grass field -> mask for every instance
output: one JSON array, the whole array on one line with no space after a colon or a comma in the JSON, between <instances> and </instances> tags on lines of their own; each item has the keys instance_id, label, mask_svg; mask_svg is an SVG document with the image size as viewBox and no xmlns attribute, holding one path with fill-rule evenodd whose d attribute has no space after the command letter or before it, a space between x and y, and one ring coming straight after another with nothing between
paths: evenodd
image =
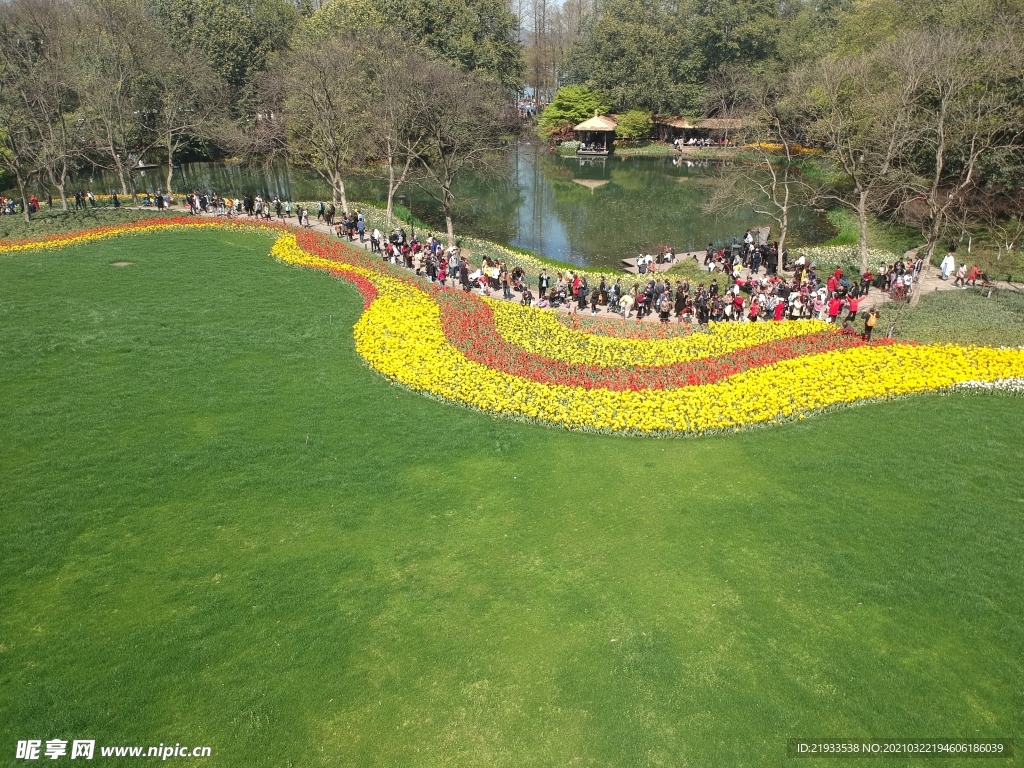
<instances>
[{"instance_id":1,"label":"grass field","mask_svg":"<svg viewBox=\"0 0 1024 768\"><path fill-rule=\"evenodd\" d=\"M891 251L898 255L921 245L923 241L920 231L914 228L892 224L873 217L868 221L868 247ZM859 222L854 214L844 208L833 208L827 215L830 222L838 232L829 240L823 244L827 246L859 245L860 239Z\"/></svg>"},{"instance_id":2,"label":"grass field","mask_svg":"<svg viewBox=\"0 0 1024 768\"><path fill-rule=\"evenodd\" d=\"M208 230L123 238L69 250L0 258L0 765L13 765L17 739L96 739L99 745L208 744L207 766L782 766L788 737L1005 737L1024 736L1024 544L1021 397L929 396L864 406L772 429L704 439L652 440L579 434L486 417L393 387L359 362L350 332L362 304L354 288L324 275L281 266L268 257L269 238ZM134 762L96 756L103 766Z\"/></svg>"},{"instance_id":3,"label":"grass field","mask_svg":"<svg viewBox=\"0 0 1024 768\"><path fill-rule=\"evenodd\" d=\"M0 216L0 239L10 240L40 237L50 234L59 233L103 226L122 224L127 221L161 215L154 209L133 209L126 207L116 209L111 206L101 205L95 208L62 210L57 207L49 209L44 206L42 210L32 217L31 223L26 223L21 215L10 215Z\"/></svg>"},{"instance_id":4,"label":"grass field","mask_svg":"<svg viewBox=\"0 0 1024 768\"><path fill-rule=\"evenodd\" d=\"M989 296L989 290L978 287L965 290L944 291L924 294L916 307L891 302L881 305L879 326L885 329L894 324L894 337L928 343L979 344L989 346L1005 346L1024 347L1024 293L1011 290L993 290Z\"/></svg>"}]
</instances>

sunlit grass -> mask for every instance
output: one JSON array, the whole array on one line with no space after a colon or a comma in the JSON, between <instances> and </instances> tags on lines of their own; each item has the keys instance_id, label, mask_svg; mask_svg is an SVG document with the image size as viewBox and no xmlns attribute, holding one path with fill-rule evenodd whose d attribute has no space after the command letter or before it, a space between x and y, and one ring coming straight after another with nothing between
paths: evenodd
<instances>
[{"instance_id":1,"label":"sunlit grass","mask_svg":"<svg viewBox=\"0 0 1024 768\"><path fill-rule=\"evenodd\" d=\"M47 208L44 202L42 210L34 215L29 223L20 215L12 215L0 216L0 239L17 239L39 237L49 234L117 224L159 214L155 209L145 210L137 210L124 207L117 209L106 205L74 210L72 198L69 210L65 211L60 209L59 199L52 208Z\"/></svg>"},{"instance_id":2,"label":"sunlit grass","mask_svg":"<svg viewBox=\"0 0 1024 768\"><path fill-rule=\"evenodd\" d=\"M1007 396L924 397L852 409L777 428L708 439L652 440L585 435L494 419L394 388L360 362L350 328L361 312L361 298L344 282L272 262L267 237L209 230L120 239L71 250L0 258L0 734L7 764L19 738L96 738L99 744L187 743L212 746L208 766L782 766L787 737L1021 736L1019 681L1024 673L1024 587L1020 416L1024 400Z\"/></svg>"},{"instance_id":3,"label":"sunlit grass","mask_svg":"<svg viewBox=\"0 0 1024 768\"><path fill-rule=\"evenodd\" d=\"M918 229L888 223L871 216L868 225L868 248L887 250L899 255L922 244L923 238ZM835 208L828 212L828 219L838 232L823 244L828 246L860 245L860 227L857 217L847 209Z\"/></svg>"},{"instance_id":4,"label":"sunlit grass","mask_svg":"<svg viewBox=\"0 0 1024 768\"><path fill-rule=\"evenodd\" d=\"M879 329L887 329L895 323L893 335L898 338L930 343L978 344L989 346L1024 346L1024 293L1007 290L988 291L979 287L964 290L942 291L923 295L918 305L913 307L890 302L882 305Z\"/></svg>"}]
</instances>

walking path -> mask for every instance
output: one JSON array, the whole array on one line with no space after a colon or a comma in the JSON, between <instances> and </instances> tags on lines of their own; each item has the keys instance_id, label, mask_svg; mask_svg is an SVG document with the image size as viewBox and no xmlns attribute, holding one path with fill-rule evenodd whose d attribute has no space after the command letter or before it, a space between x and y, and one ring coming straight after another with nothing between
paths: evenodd
<instances>
[{"instance_id":1,"label":"walking path","mask_svg":"<svg viewBox=\"0 0 1024 768\"><path fill-rule=\"evenodd\" d=\"M922 297L938 291L960 290L959 286L954 285L955 275L951 274L946 282L941 279L941 270L927 262L922 271L917 289ZM862 298L860 305L860 310L867 310L878 307L893 300L886 292L873 288L867 297ZM1004 290L1024 290L1024 285L1017 285L1004 281L990 281L986 287ZM916 257L917 248L904 253L904 260L911 260Z\"/></svg>"},{"instance_id":2,"label":"walking path","mask_svg":"<svg viewBox=\"0 0 1024 768\"><path fill-rule=\"evenodd\" d=\"M942 281L940 269L926 263L922 272L919 290L924 295L943 290L959 290L953 283L953 277L946 281ZM599 318L614 318L625 321L622 315L609 311L607 307L601 307L596 314L592 314L589 309L577 310L577 302L571 301L553 310L566 315L592 316ZM893 300L886 292L873 287L867 296L860 299L859 311L866 311L880 306ZM311 221L309 228L336 238L333 229L321 221ZM361 243L358 239L351 241L346 237L340 239L349 245L372 253L369 238ZM991 281L991 287L1007 290L1023 290L1024 285L1017 285L1003 281ZM283 222L296 229L301 228L295 217L283 218ZM656 323L660 322L657 312L643 318L642 322ZM491 298L501 299L501 289L490 292ZM219 214L213 213L199 214L207 218L220 218ZM482 296L487 294L478 287L474 287L473 292ZM905 258L913 258L917 249L906 252ZM625 273L625 279L641 276ZM745 279L749 278L749 270L744 270L743 275ZM628 318L628 322L637 322L636 316ZM672 265L656 265L665 269ZM679 254L680 258L692 254ZM704 252L699 252L697 256L703 256ZM240 215L232 218L245 218Z\"/></svg>"},{"instance_id":3,"label":"walking path","mask_svg":"<svg viewBox=\"0 0 1024 768\"><path fill-rule=\"evenodd\" d=\"M604 319L613 318L623 321L627 320L622 315L608 311L608 307L601 307L596 314L591 314L590 309L578 310L576 302L570 302L552 310L567 315L591 316ZM333 229L320 220L311 220L309 228L328 235L333 238L337 237ZM341 241L353 247L358 247L369 253L372 252L369 238L362 242L357 238L350 242L347 237L342 237ZM480 287L474 287L472 292L481 296L487 295L495 299L502 299L501 289L493 290L488 295ZM295 229L303 229L297 222L295 217L279 220L273 217L270 221L281 221ZM658 323L659 319L657 313L644 317L642 322ZM200 213L200 217L211 218L224 218L220 214L212 213ZM237 220L244 220L248 219L244 214L231 217ZM637 322L638 318L634 317L627 318L629 322ZM453 280L448 284L453 287L459 284ZM519 301L519 297L515 297L510 301ZM571 269L571 265L567 265L566 269ZM535 290L535 286L531 286L531 291ZM182 212L187 214L187 209Z\"/></svg>"}]
</instances>

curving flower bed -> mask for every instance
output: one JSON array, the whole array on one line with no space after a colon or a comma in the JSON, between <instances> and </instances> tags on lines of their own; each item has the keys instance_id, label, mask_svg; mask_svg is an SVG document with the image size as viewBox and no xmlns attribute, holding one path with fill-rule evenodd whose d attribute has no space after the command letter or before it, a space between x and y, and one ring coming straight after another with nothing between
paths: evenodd
<instances>
[{"instance_id":1,"label":"curving flower bed","mask_svg":"<svg viewBox=\"0 0 1024 768\"><path fill-rule=\"evenodd\" d=\"M495 313L503 304L481 301L475 296L453 291L437 293L446 338L467 357L497 370L545 383L617 390L667 389L711 383L752 368L801 356L863 344L859 336L830 330L773 339L758 344L754 335L748 335L747 343L715 355L705 354L709 347L719 346L728 329L718 326L718 337L699 345L674 344L662 350L658 362L625 363L607 356L578 354L591 342L599 343L602 337L577 338L578 348L551 346L558 352L572 351L572 355L544 354L534 350L541 344L518 345L502 335L495 324ZM615 345L620 357L629 357L634 347ZM637 361L645 356L647 342L635 349ZM527 316L538 314L537 310L524 308ZM697 358L687 353L698 352Z\"/></svg>"},{"instance_id":2,"label":"curving flower bed","mask_svg":"<svg viewBox=\"0 0 1024 768\"><path fill-rule=\"evenodd\" d=\"M363 296L365 311L354 327L356 350L371 367L393 381L431 396L506 417L526 419L573 429L648 434L698 434L780 422L857 402L1024 378L1024 350L889 343L865 343L826 324L814 322L720 324L703 333L656 339L632 339L592 333L560 323L552 313L430 286L364 253L311 231L296 232L276 226L179 218L132 224L32 242L0 243L0 253L68 246L119 235L191 226L231 226L277 233L271 252L281 262L324 271L353 283Z\"/></svg>"},{"instance_id":3,"label":"curving flower bed","mask_svg":"<svg viewBox=\"0 0 1024 768\"><path fill-rule=\"evenodd\" d=\"M558 322L571 329L595 335L632 339L654 339L683 337L698 331L691 323L657 323L623 322L621 316L597 316L580 313L571 314L555 313Z\"/></svg>"},{"instance_id":4,"label":"curving flower bed","mask_svg":"<svg viewBox=\"0 0 1024 768\"><path fill-rule=\"evenodd\" d=\"M503 339L526 350L570 363L622 366L658 366L712 357L778 340L820 333L836 333L835 326L821 321L754 323L710 323L707 333L696 333L681 337L643 340L594 335L561 324L554 313L541 311L509 301L487 300L494 312L496 329Z\"/></svg>"}]
</instances>

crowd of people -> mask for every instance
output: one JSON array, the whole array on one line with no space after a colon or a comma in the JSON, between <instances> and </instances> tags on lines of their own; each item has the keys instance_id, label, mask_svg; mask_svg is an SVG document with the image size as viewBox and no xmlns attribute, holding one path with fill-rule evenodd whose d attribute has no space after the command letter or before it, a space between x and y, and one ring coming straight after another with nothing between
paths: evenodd
<instances>
[{"instance_id":1,"label":"crowd of people","mask_svg":"<svg viewBox=\"0 0 1024 768\"><path fill-rule=\"evenodd\" d=\"M717 147L718 148L732 146L730 142L724 138L719 138L715 139L707 137L701 137L691 136L689 139L679 138L673 139L672 146L678 150L684 147L705 148Z\"/></svg>"},{"instance_id":2,"label":"crowd of people","mask_svg":"<svg viewBox=\"0 0 1024 768\"><path fill-rule=\"evenodd\" d=\"M880 284L888 284L888 275L912 275L921 263L908 265L900 260L886 269L882 283L870 272L853 279L838 269L823 275L814 266L795 260L793 278L780 277L773 271L760 276L756 248L742 251L738 262L723 276L711 275L707 283L650 274L645 280L603 277L592 283L584 272L541 269L534 287L522 267L484 257L478 268L471 265L457 246L444 247L432 234L422 241L399 228L386 237L376 228L369 235L370 249L384 260L405 267L444 287L450 283L489 296L496 295L540 308L564 308L573 313L612 314L639 321L655 316L663 323L750 322L816 319L832 323L850 332L861 332L869 340L879 316L874 311L863 313L863 331L853 325L859 318L861 299Z\"/></svg>"},{"instance_id":3,"label":"crowd of people","mask_svg":"<svg viewBox=\"0 0 1024 768\"><path fill-rule=\"evenodd\" d=\"M877 273L869 270L860 275L847 275L842 269L821 270L801 256L791 260L787 251L782 252L783 271L793 274L790 278L778 273L778 243L761 242L760 234L749 230L743 238L717 248L709 242L702 263L709 280L673 279L658 272L659 266L678 262L675 248L662 245L656 255L641 254L637 261L639 279L602 277L593 285L583 272L541 269L534 286L522 267L484 257L478 268L471 265L458 246L445 247L432 234L421 240L399 227L386 236L377 228L369 230L365 216L357 210L341 215L334 204L316 203L316 220L324 223L337 237L368 242L371 252L443 286L450 284L511 300L542 308L564 308L573 313L610 314L639 321L655 317L663 323L749 322L818 319L854 332L862 299L873 289L885 292L897 300L909 294L924 265L923 258L880 264ZM184 203L193 215L243 216L259 219L295 220L301 226L310 227L310 210L276 195L264 199L260 194L233 198L196 192L186 195ZM956 265L950 253L940 266L943 281L955 274L954 285L965 288L987 278L976 266ZM173 204L170 194L157 190L153 198L146 194L141 203L165 210ZM96 207L96 199L90 190L74 193L75 208ZM878 317L875 311L862 313L864 337L870 338ZM0 212L15 213L16 200L0 197ZM28 204L38 211L39 201L33 195Z\"/></svg>"},{"instance_id":4,"label":"crowd of people","mask_svg":"<svg viewBox=\"0 0 1024 768\"><path fill-rule=\"evenodd\" d=\"M709 273L728 275L729 290L739 287L756 304L758 317L763 317L767 307L773 319L778 310L779 284L787 282L777 279L778 243L759 242L760 236L748 229L743 239L718 247L708 243L703 264ZM258 219L296 220L303 227L310 227L309 210L276 195L267 198L255 193L232 199L211 193L201 194L198 190L185 196L185 205L193 215L245 216ZM893 300L900 300L909 294L923 267L923 260L919 258L910 264L902 260L880 264L877 272L867 271L856 279L840 274L840 292L830 290L826 279L823 299L827 305L836 297L848 307L850 298L866 297L871 287L886 292ZM782 313L786 318L835 317L829 308L823 315L816 297L823 291L814 263L808 266L803 255L790 262L788 252L783 250L783 270L796 273L792 282L800 282L783 291L790 305ZM339 216L336 205L319 201L315 220L324 222L337 236L364 242L368 233L365 217L358 211ZM989 284L989 277L977 265L957 264L952 250L940 263L941 280L946 281L952 277L954 286L965 289L978 283ZM653 274L659 265L677 263L675 248L663 244L656 255L642 254L636 260L639 275ZM408 241L396 232L386 242L412 269L416 255L424 246L416 240ZM707 287L701 282L696 289L707 288L709 302L708 315L713 319L724 314L725 319L734 319L738 309L750 318L751 305L716 308L710 290L718 282L713 279ZM158 189L152 197L147 191L140 199L141 206L169 209L174 201L169 193ZM72 205L77 209L97 208L97 197L88 189L74 192ZM0 215L21 215L23 211L21 198L0 196ZM610 290L600 290L598 305L614 312L619 311ZM638 318L654 312L645 298L633 293ZM378 231L370 237L374 252L384 252L384 240ZM591 301L578 302L578 285L574 284L567 293L580 309ZM27 201L31 214L40 211L40 199L33 193ZM505 283L498 273L486 283L495 290ZM480 268L501 273L500 265L486 264ZM110 196L112 207L119 208L121 203L116 193ZM530 299L539 303L548 292L538 288L539 296ZM702 314L698 311L676 316L701 318ZM568 302L556 291L555 305ZM46 194L47 207L53 208L52 194ZM432 274L440 273L440 264L434 264ZM756 281L763 266L766 278ZM439 261L435 247L430 256ZM410 253L397 253L404 248ZM759 286L756 293L751 284Z\"/></svg>"},{"instance_id":5,"label":"crowd of people","mask_svg":"<svg viewBox=\"0 0 1024 768\"><path fill-rule=\"evenodd\" d=\"M213 194L201 194L197 192L186 195L185 202L192 215L209 214L231 217L240 216L264 220L295 221L301 226L307 228L311 227L310 210L300 205L293 205L292 200L275 195L267 198L256 194L234 199ZM366 228L365 217L357 210L349 214L339 214L336 205L319 201L316 206L316 221L322 222L332 229L339 238L347 236L351 241L358 237L361 242L365 242ZM171 204L170 197L157 191L156 206L162 208Z\"/></svg>"},{"instance_id":6,"label":"crowd of people","mask_svg":"<svg viewBox=\"0 0 1024 768\"><path fill-rule=\"evenodd\" d=\"M19 198L7 197L0 195L0 215L20 215L24 213L23 201ZM37 195L33 194L27 200L30 214L37 213L40 209L40 202ZM48 195L47 198L48 205L52 208L52 196ZM76 201L77 201L79 193L76 193Z\"/></svg>"},{"instance_id":7,"label":"crowd of people","mask_svg":"<svg viewBox=\"0 0 1024 768\"><path fill-rule=\"evenodd\" d=\"M963 262L957 267L955 252L949 251L940 264L940 278L945 281L955 274L953 285L962 289L966 289L968 285L975 286L980 279L983 285L987 285L989 281L988 275L975 264L968 269L967 264Z\"/></svg>"},{"instance_id":8,"label":"crowd of people","mask_svg":"<svg viewBox=\"0 0 1024 768\"><path fill-rule=\"evenodd\" d=\"M924 261L883 263L876 274L848 275L838 268L826 274L800 256L790 262L787 252L783 252L784 269L793 273L791 278L778 275L778 243L762 242L749 230L743 240L718 248L709 243L703 262L709 278L707 282L681 277L675 281L654 271L653 265L672 264L678 259L675 249L663 245L656 256L641 255L637 263L641 278L628 285L628 278L600 277L594 285L583 272L541 269L534 286L522 267L484 256L477 268L471 264L458 246L445 247L433 234L422 240L398 228L386 236L377 227L369 231L365 216L358 211L339 217L336 206L318 202L315 219L329 226L339 238L368 243L370 251L384 260L406 268L443 287L451 285L540 308L565 309L573 313L610 314L639 321L656 316L661 323L758 322L816 319L832 323L854 333L861 301L873 288L891 293L897 298L912 287ZM276 197L266 200L257 195L234 200L196 193L185 198L191 212L287 220L294 215L302 226L310 227L308 210ZM862 333L869 340L878 319L876 311L861 314L864 324Z\"/></svg>"}]
</instances>

